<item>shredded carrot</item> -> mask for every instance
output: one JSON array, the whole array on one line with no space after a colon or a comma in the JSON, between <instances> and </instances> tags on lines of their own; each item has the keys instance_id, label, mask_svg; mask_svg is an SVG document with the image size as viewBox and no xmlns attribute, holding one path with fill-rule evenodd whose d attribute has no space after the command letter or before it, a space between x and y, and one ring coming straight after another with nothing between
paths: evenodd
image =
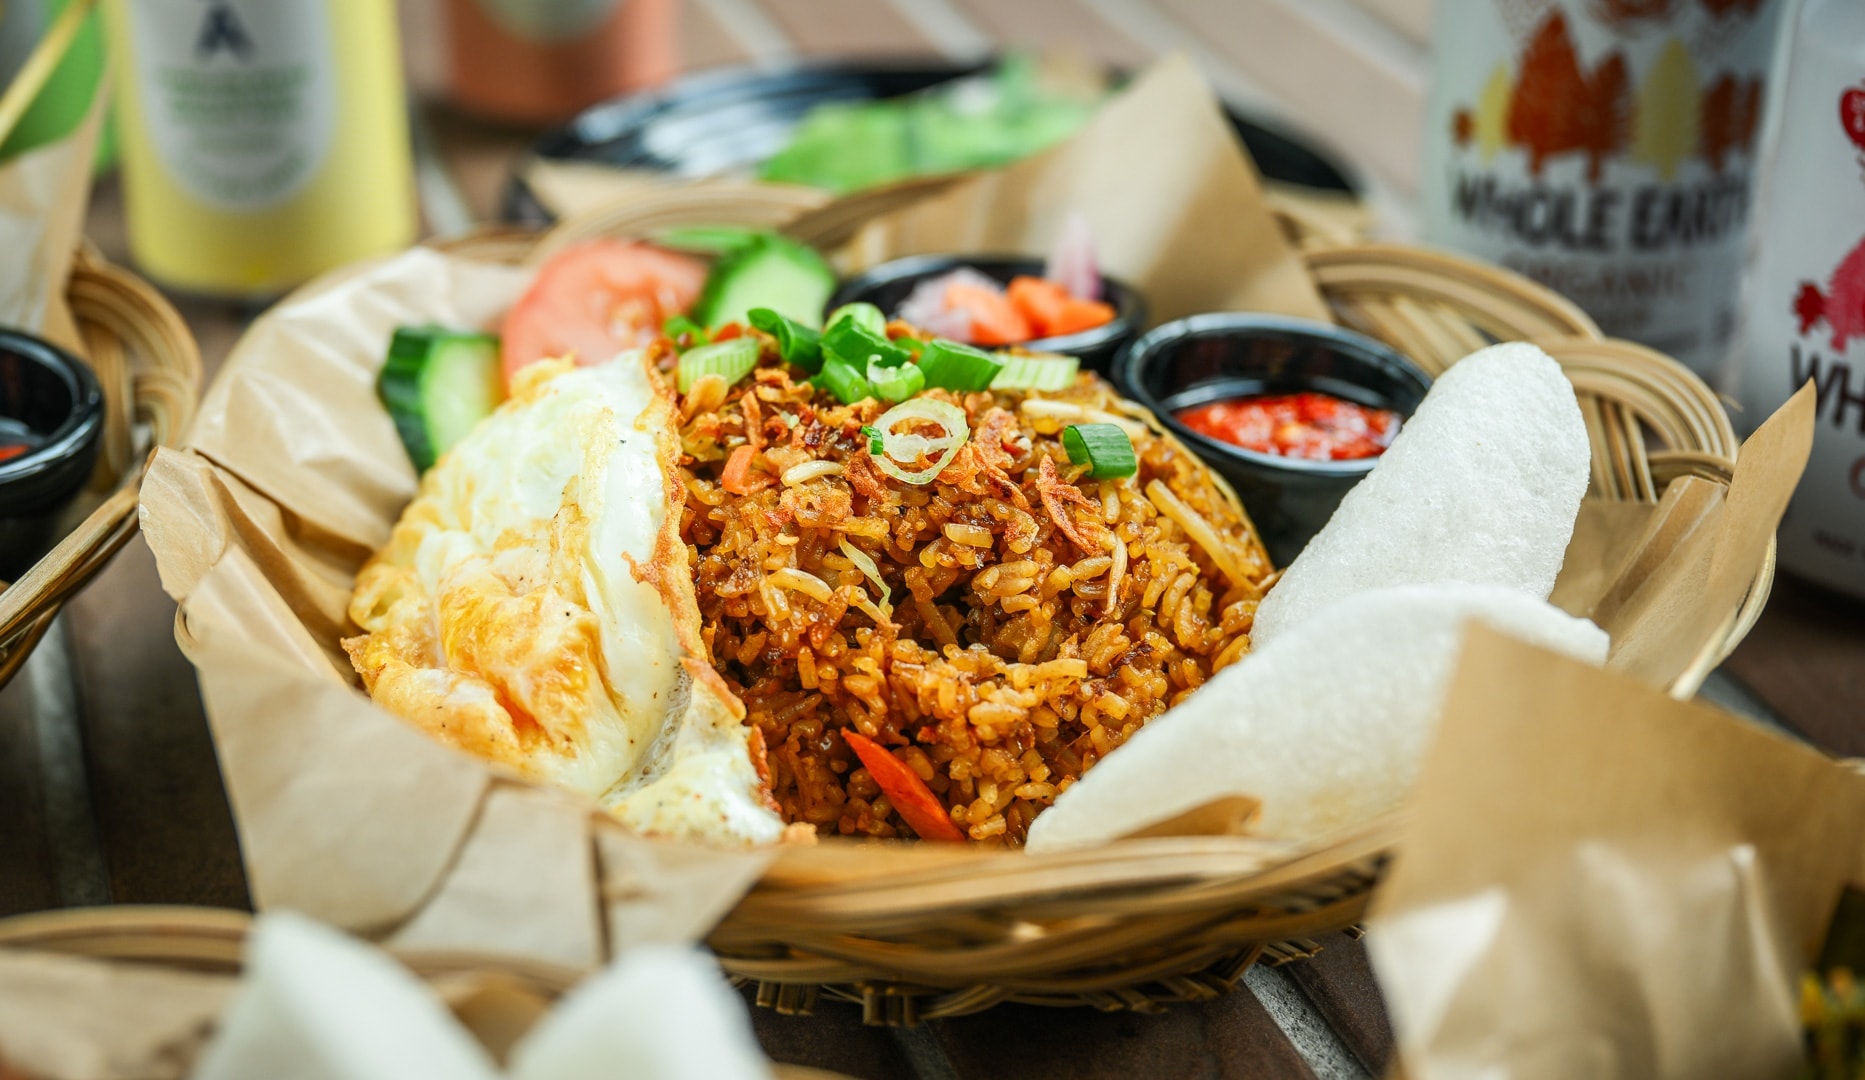
<instances>
[{"instance_id":1,"label":"shredded carrot","mask_svg":"<svg viewBox=\"0 0 1865 1080\"><path fill-rule=\"evenodd\" d=\"M741 445L732 452L721 474L720 486L729 493L742 496L751 494L768 486L769 474L753 472L753 464L759 452L754 446Z\"/></svg>"},{"instance_id":2,"label":"shredded carrot","mask_svg":"<svg viewBox=\"0 0 1865 1080\"><path fill-rule=\"evenodd\" d=\"M971 333L974 343L982 345L1008 345L1030 340L1032 336L1027 320L1006 296L983 287L954 281L946 287L945 304L947 308L964 312L971 320Z\"/></svg>"},{"instance_id":3,"label":"shredded carrot","mask_svg":"<svg viewBox=\"0 0 1865 1080\"><path fill-rule=\"evenodd\" d=\"M1070 297L1059 316L1051 324L1048 332L1052 336L1073 334L1104 325L1115 318L1115 310L1106 303Z\"/></svg>"},{"instance_id":4,"label":"shredded carrot","mask_svg":"<svg viewBox=\"0 0 1865 1080\"><path fill-rule=\"evenodd\" d=\"M1075 297L1056 282L1030 276L1019 276L1010 283L1006 296L1026 319L1035 337L1049 337L1076 333L1105 324L1114 318L1114 309L1107 304Z\"/></svg>"},{"instance_id":5,"label":"shredded carrot","mask_svg":"<svg viewBox=\"0 0 1865 1080\"><path fill-rule=\"evenodd\" d=\"M924 840L962 842L967 837L951 819L943 804L919 776L882 746L855 731L843 730L843 737L875 782L909 826Z\"/></svg>"},{"instance_id":6,"label":"shredded carrot","mask_svg":"<svg viewBox=\"0 0 1865 1080\"><path fill-rule=\"evenodd\" d=\"M710 340L714 343L731 340L743 336L746 330L740 323L732 322L725 325L712 333Z\"/></svg>"}]
</instances>

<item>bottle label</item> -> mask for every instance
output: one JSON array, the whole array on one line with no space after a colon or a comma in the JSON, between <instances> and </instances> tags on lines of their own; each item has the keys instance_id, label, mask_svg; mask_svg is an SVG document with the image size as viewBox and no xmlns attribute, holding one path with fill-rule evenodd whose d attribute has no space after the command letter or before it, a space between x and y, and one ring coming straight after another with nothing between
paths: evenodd
<instances>
[{"instance_id":1,"label":"bottle label","mask_svg":"<svg viewBox=\"0 0 1865 1080\"><path fill-rule=\"evenodd\" d=\"M479 6L493 22L516 37L539 42L562 42L581 37L606 20L623 0L476 0Z\"/></svg>"},{"instance_id":2,"label":"bottle label","mask_svg":"<svg viewBox=\"0 0 1865 1080\"><path fill-rule=\"evenodd\" d=\"M1760 247L1748 333L1750 352L1741 383L1744 425L1753 427L1810 380L1817 395L1815 437L1809 462L1778 533L1782 566L1827 585L1865 596L1865 66L1840 50L1845 43L1800 41L1787 79L1784 122L1770 175L1764 242Z\"/></svg>"},{"instance_id":3,"label":"bottle label","mask_svg":"<svg viewBox=\"0 0 1865 1080\"><path fill-rule=\"evenodd\" d=\"M130 0L135 77L148 135L159 160L183 190L212 207L256 212L278 205L301 191L314 178L331 147L337 108L326 5L298 0Z\"/></svg>"},{"instance_id":4,"label":"bottle label","mask_svg":"<svg viewBox=\"0 0 1865 1080\"><path fill-rule=\"evenodd\" d=\"M1708 374L1732 335L1751 196L1752 169L1779 0L1466 0L1446 5L1438 23L1442 72L1434 84L1423 186L1426 231L1429 240L1497 261L1573 299L1610 334L1642 341Z\"/></svg>"}]
</instances>

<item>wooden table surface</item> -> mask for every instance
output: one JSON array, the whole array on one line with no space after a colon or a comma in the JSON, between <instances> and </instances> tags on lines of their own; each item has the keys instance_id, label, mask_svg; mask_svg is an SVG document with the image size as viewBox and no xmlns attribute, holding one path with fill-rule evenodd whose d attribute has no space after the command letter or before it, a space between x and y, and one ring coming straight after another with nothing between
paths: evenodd
<instances>
[{"instance_id":1,"label":"wooden table surface","mask_svg":"<svg viewBox=\"0 0 1865 1080\"><path fill-rule=\"evenodd\" d=\"M99 903L170 903L249 908L236 837L193 674L172 640L173 604L160 592L152 555L137 539L70 605L57 630L0 698L0 914ZM1337 935L1316 959L1249 974L1238 993L1149 1016L1013 1006L908 1031L864 1028L855 1009L826 1004L807 1019L754 1010L757 1032L774 1059L865 1077L1281 1077L1381 1075L1391 1052L1391 1035L1363 948ZM1401 91L1417 82L1429 5L1423 0L1343 0L1344 24L1292 26L1305 9L1294 0L1250 0L1217 6L1178 0L1039 0L1011 5L982 0L762 0L704 0L688 5L682 47L690 63L781 57L790 51L973 54L998 43L1069 43L1122 64L1186 44L1222 87L1245 96L1278 87L1290 60L1281 49L1267 71L1249 70L1248 36L1266 29L1299 41L1317 63L1333 49L1374 50L1373 65L1395 81L1384 107L1409 109ZM1771 718L1835 753L1865 756L1865 608L1783 579L1765 616L1713 684L1719 701ZM524 136L436 113L430 126L470 209L487 216ZM254 311L222 303L177 298L214 371ZM89 233L108 253L124 257L120 202L107 181L95 193ZM1379 142L1360 164L1400 194L1409 185L1409 155ZM1316 123L1341 124L1340 95L1301 95L1290 82L1280 104Z\"/></svg>"}]
</instances>

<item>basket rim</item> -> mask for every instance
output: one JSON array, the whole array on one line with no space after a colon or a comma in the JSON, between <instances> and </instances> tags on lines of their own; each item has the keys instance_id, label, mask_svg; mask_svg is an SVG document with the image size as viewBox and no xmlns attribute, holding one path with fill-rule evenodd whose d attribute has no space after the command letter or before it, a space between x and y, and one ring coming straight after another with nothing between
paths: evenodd
<instances>
[{"instance_id":1,"label":"basket rim","mask_svg":"<svg viewBox=\"0 0 1865 1080\"><path fill-rule=\"evenodd\" d=\"M78 355L94 367L93 347L115 350L127 361L141 360L140 368L132 364L122 418L127 423L139 418L152 425L155 445L172 445L184 433L199 398L202 365L199 348L186 322L161 293L132 271L111 263L87 243L75 252L64 292L86 346ZM70 596L85 586L138 531L137 491L149 457L131 458L107 495L15 581L0 587L0 686L12 678L49 628L50 622ZM111 386L103 387L115 408Z\"/></svg>"}]
</instances>

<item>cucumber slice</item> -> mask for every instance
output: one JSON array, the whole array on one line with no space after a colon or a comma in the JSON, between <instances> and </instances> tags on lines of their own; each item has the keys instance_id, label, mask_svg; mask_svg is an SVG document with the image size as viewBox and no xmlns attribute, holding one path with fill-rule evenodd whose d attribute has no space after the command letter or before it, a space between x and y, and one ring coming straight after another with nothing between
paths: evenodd
<instances>
[{"instance_id":1,"label":"cucumber slice","mask_svg":"<svg viewBox=\"0 0 1865 1080\"><path fill-rule=\"evenodd\" d=\"M496 408L504 396L500 366L500 342L495 335L424 326L397 328L390 344L387 359L377 379L377 394L387 408L413 464L422 473Z\"/></svg>"},{"instance_id":2,"label":"cucumber slice","mask_svg":"<svg viewBox=\"0 0 1865 1080\"><path fill-rule=\"evenodd\" d=\"M823 308L836 283L835 274L817 252L807 246L768 232L722 256L714 265L690 314L700 324L715 328L731 322L745 323L751 308L768 308L809 328L819 328Z\"/></svg>"}]
</instances>

